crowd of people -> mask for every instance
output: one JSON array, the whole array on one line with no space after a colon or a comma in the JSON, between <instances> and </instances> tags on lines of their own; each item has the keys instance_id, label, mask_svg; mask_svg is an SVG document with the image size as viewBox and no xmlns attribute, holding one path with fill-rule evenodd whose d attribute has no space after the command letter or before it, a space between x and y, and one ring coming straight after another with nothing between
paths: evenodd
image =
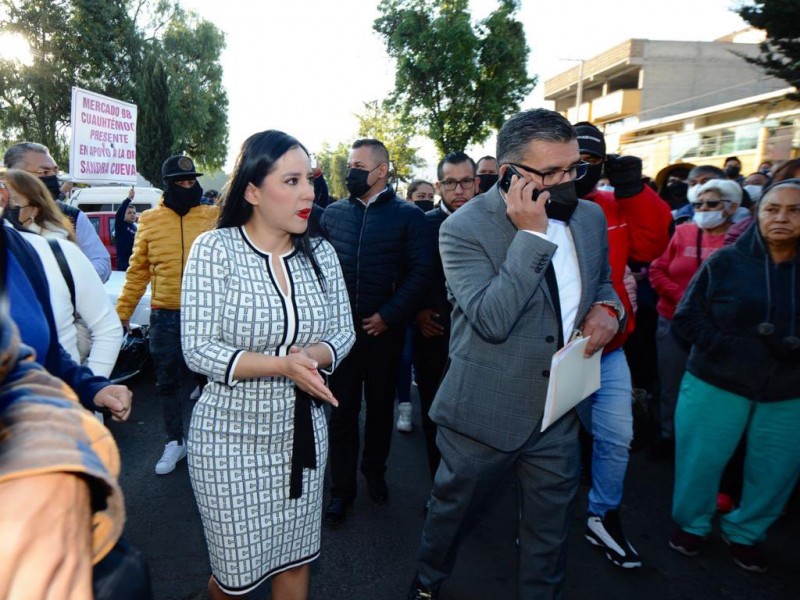
<instances>
[{"instance_id":1,"label":"crowd of people","mask_svg":"<svg viewBox=\"0 0 800 600\"><path fill-rule=\"evenodd\" d=\"M571 124L557 112L537 108L511 116L498 132L496 154L475 160L456 148L438 162L435 181L413 180L402 199L392 185L390 154L379 139L356 139L347 158L347 197L334 202L308 150L291 135L270 129L245 140L223 193L203 190L192 158L172 155L162 163L164 195L158 206L137 215L133 188L115 213L116 262L126 279L115 308L102 288L111 263L84 214L59 200L58 168L44 145L24 141L6 150L0 191L3 219L0 265L1 433L13 441L2 448L0 524L16 509L44 533L70 531L47 575L0 577L0 596L14 598L38 588L60 597L148 598L150 585L144 559L120 538L124 516L117 450L101 419L126 420L131 412L131 390L108 381L130 318L149 284L151 292L149 342L166 436L153 470L164 477L185 457L210 556L209 596L215 600L246 595L268 581L275 599L306 598L311 564L321 553L321 527L342 528L351 516L361 474L370 500L384 505L392 492L385 473L394 430L412 431L411 382L417 383L430 480L414 575L407 596L411 600L434 599L454 568L461 534L499 483L514 474L519 490L519 597L561 598L564 589L567 538L582 471L590 481L584 537L618 568L635 569L644 561L625 535L621 511L637 398L651 398L652 457L676 462L670 547L688 557L700 553L719 509L721 530L736 565L754 573L768 570L761 548L769 528L780 516L800 478L800 255L800 166L796 159L744 176L739 158L726 158L723 167L680 163L663 168L652 182L643 176L640 158L608 153L604 133L590 122ZM585 356L600 354L600 389L543 431L541 427L553 353L580 336L587 340ZM35 565L49 538L29 546L20 527L0 553L0 565ZM113 574L124 567L127 590L115 589ZM198 383L192 398L183 394L187 380ZM75 508L52 515L48 503ZM191 422L183 424L184 408L193 402Z\"/></svg>"}]
</instances>

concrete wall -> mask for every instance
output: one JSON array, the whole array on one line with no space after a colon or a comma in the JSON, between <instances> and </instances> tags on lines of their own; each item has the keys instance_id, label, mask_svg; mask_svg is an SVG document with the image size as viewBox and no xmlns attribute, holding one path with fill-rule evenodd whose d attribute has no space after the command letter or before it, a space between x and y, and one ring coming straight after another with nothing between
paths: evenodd
<instances>
[{"instance_id":1,"label":"concrete wall","mask_svg":"<svg viewBox=\"0 0 800 600\"><path fill-rule=\"evenodd\" d=\"M640 121L647 121L723 103L787 87L787 82L766 76L761 68L750 64L732 52L734 51L751 56L758 55L758 46L754 44L660 41L647 40L645 44L645 52L642 61L642 88Z\"/></svg>"}]
</instances>

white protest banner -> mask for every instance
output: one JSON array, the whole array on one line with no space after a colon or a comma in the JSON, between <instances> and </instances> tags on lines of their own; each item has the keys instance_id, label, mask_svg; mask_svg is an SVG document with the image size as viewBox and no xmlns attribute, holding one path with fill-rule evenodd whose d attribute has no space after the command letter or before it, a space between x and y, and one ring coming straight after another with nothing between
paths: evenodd
<instances>
[{"instance_id":1,"label":"white protest banner","mask_svg":"<svg viewBox=\"0 0 800 600\"><path fill-rule=\"evenodd\" d=\"M101 184L135 184L137 176L136 161L136 139L137 105L118 100L75 87L72 87L71 123L72 133L70 156L70 171L73 181L80 183Z\"/></svg>"}]
</instances>

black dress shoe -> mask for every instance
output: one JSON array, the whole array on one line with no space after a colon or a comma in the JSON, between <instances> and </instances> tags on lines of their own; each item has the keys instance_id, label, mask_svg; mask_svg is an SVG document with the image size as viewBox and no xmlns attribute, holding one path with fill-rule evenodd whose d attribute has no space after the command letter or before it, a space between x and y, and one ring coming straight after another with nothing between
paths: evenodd
<instances>
[{"instance_id":1,"label":"black dress shoe","mask_svg":"<svg viewBox=\"0 0 800 600\"><path fill-rule=\"evenodd\" d=\"M342 524L346 518L346 512L349 505L344 499L336 497L332 497L326 509L324 516L324 521L326 525L334 527Z\"/></svg>"},{"instance_id":2,"label":"black dress shoe","mask_svg":"<svg viewBox=\"0 0 800 600\"><path fill-rule=\"evenodd\" d=\"M381 475L374 477L368 477L367 480L368 494L372 501L378 504L384 504L388 499L388 489L384 479Z\"/></svg>"},{"instance_id":3,"label":"black dress shoe","mask_svg":"<svg viewBox=\"0 0 800 600\"><path fill-rule=\"evenodd\" d=\"M420 581L418 577L415 577L407 596L407 600L436 600L438 597L438 593L436 590L432 590L423 585Z\"/></svg>"}]
</instances>

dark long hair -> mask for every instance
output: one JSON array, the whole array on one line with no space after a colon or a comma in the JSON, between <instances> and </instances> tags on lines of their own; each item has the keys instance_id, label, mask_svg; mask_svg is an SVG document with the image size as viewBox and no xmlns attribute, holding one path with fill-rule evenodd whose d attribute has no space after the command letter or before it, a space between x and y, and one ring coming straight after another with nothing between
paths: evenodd
<instances>
[{"instance_id":1,"label":"dark long hair","mask_svg":"<svg viewBox=\"0 0 800 600\"><path fill-rule=\"evenodd\" d=\"M242 145L231 178L223 192L219 219L216 228L241 227L250 220L254 208L245 198L245 192L249 184L260 187L265 177L273 171L278 160L292 149L300 148L308 155L307 149L295 138L278 130L268 130L251 135ZM320 237L311 236L308 229L302 234L291 234L294 249L307 257L321 285L325 290L325 277L314 255L314 251L321 241Z\"/></svg>"}]
</instances>

